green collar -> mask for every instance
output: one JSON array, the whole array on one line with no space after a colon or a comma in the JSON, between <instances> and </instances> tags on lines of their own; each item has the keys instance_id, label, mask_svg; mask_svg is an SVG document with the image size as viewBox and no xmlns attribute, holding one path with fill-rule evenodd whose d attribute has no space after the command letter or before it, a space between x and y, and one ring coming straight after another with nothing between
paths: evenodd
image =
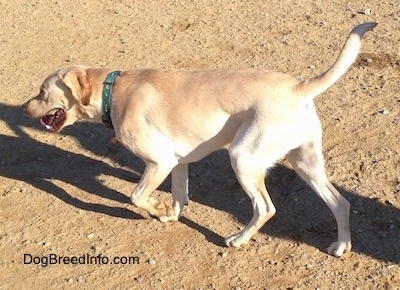
<instances>
[{"instance_id":1,"label":"green collar","mask_svg":"<svg viewBox=\"0 0 400 290\"><path fill-rule=\"evenodd\" d=\"M105 125L110 128L114 128L113 127L110 114L111 109L111 105L112 89L115 82L115 80L120 73L120 71L115 71L108 74L103 84L102 101L102 120Z\"/></svg>"}]
</instances>

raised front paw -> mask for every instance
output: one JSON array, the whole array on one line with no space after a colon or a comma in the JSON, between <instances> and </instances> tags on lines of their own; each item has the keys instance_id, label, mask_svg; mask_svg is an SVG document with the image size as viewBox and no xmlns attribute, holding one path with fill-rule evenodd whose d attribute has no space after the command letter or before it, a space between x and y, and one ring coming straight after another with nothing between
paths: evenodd
<instances>
[{"instance_id":1,"label":"raised front paw","mask_svg":"<svg viewBox=\"0 0 400 290\"><path fill-rule=\"evenodd\" d=\"M167 217L174 216L175 214L174 210L171 205L164 202L158 202L158 203L155 207L157 214L155 215L160 221L164 221L162 219L163 217Z\"/></svg>"},{"instance_id":2,"label":"raised front paw","mask_svg":"<svg viewBox=\"0 0 400 290\"><path fill-rule=\"evenodd\" d=\"M149 215L153 217L162 221L165 220L163 217L169 217L174 215L174 211L171 205L168 204L164 202L161 202L156 199L152 197L151 197L144 201L142 200L134 202L136 206L148 212Z\"/></svg>"}]
</instances>

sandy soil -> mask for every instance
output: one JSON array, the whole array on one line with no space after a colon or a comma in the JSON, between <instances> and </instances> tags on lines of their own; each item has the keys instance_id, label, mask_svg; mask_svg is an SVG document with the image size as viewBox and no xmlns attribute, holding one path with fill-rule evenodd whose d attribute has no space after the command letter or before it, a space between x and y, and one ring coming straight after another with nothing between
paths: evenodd
<instances>
[{"instance_id":1,"label":"sandy soil","mask_svg":"<svg viewBox=\"0 0 400 290\"><path fill-rule=\"evenodd\" d=\"M171 1L92 0L10 1L0 0L0 76L3 93L0 100L0 289L299 289L399 289L400 277L400 5L395 1L277 1L245 1L225 0ZM365 37L360 58L351 70L331 89L315 99L324 129L324 150L327 172L331 180L352 205L351 220L354 250L340 259L329 256L325 250L336 237L336 224L328 209L283 161L268 173L266 183L278 211L277 215L244 248L234 249L223 247L223 238L235 232L251 219L251 205L234 178L226 152L218 152L190 167L190 182L191 201L179 222L162 224L129 204L129 196L143 170L143 163L119 145L108 144L113 132L101 125L77 124L58 134L47 133L34 121L23 115L18 105L36 94L44 77L57 68L73 64L81 64L125 69L147 67L188 69L252 67L286 72L298 78L305 78L319 74L333 63L348 33L353 26L364 21L378 21L379 26ZM168 179L155 194L170 200Z\"/></svg>"}]
</instances>

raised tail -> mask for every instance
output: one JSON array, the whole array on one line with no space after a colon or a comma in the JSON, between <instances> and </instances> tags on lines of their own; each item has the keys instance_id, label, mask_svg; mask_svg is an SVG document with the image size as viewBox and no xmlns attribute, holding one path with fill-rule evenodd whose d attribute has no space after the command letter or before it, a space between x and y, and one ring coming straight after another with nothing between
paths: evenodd
<instances>
[{"instance_id":1,"label":"raised tail","mask_svg":"<svg viewBox=\"0 0 400 290\"><path fill-rule=\"evenodd\" d=\"M373 29L378 24L373 22L361 23L352 29L336 61L329 69L319 76L306 80L300 82L296 85L295 89L300 97L310 99L314 98L326 90L336 82L349 68L357 58L361 45L361 41L365 33Z\"/></svg>"}]
</instances>

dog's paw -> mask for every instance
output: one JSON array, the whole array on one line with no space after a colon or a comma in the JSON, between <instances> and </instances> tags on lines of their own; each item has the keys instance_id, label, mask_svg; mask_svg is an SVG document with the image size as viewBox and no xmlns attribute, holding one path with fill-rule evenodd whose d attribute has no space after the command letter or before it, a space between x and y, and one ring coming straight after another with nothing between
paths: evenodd
<instances>
[{"instance_id":1,"label":"dog's paw","mask_svg":"<svg viewBox=\"0 0 400 290\"><path fill-rule=\"evenodd\" d=\"M336 257L340 257L344 254L342 253L350 252L351 250L351 242L341 242L337 241L337 242L332 243L330 247L327 250L328 253Z\"/></svg>"},{"instance_id":2,"label":"dog's paw","mask_svg":"<svg viewBox=\"0 0 400 290\"><path fill-rule=\"evenodd\" d=\"M168 204L164 202L158 202L158 203L155 207L155 208L158 212L157 216L158 216L161 221L161 217L171 217L175 215L175 212L171 205Z\"/></svg>"},{"instance_id":3,"label":"dog's paw","mask_svg":"<svg viewBox=\"0 0 400 290\"><path fill-rule=\"evenodd\" d=\"M150 197L147 201L146 203L138 203L137 201L135 205L147 211L151 217L155 218L163 222L169 221L170 220L174 220L171 218L176 215L174 210L171 205L168 204L164 202L161 202L154 198Z\"/></svg>"},{"instance_id":4,"label":"dog's paw","mask_svg":"<svg viewBox=\"0 0 400 290\"><path fill-rule=\"evenodd\" d=\"M243 238L244 237L240 234L242 233L238 233L238 234L233 235L225 239L225 242L226 246L231 247L239 247L248 243L248 240Z\"/></svg>"},{"instance_id":5,"label":"dog's paw","mask_svg":"<svg viewBox=\"0 0 400 290\"><path fill-rule=\"evenodd\" d=\"M175 214L174 214L170 216L160 216L159 219L160 221L165 223L167 222L178 221L179 217Z\"/></svg>"}]
</instances>

